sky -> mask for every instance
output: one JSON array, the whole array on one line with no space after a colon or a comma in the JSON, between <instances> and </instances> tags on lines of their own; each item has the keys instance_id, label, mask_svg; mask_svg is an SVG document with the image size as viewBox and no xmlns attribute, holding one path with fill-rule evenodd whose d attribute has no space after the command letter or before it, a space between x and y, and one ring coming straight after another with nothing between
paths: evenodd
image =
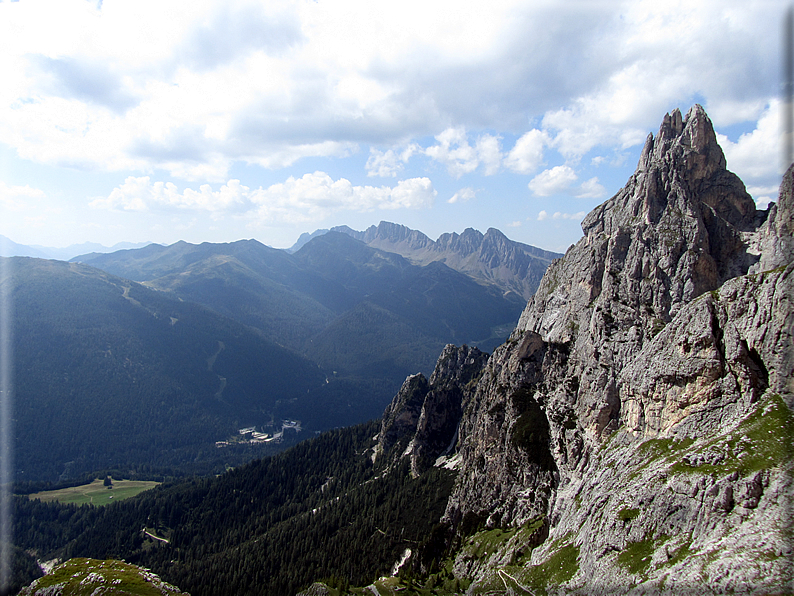
<instances>
[{"instance_id":1,"label":"sky","mask_svg":"<svg viewBox=\"0 0 794 596\"><path fill-rule=\"evenodd\" d=\"M702 104L713 122L730 169L740 176L761 209L776 198L783 167L780 129L783 18L788 2L767 0L569 1L529 0L447 1L237 0L0 0L0 233L20 244L60 247L85 242L228 242L251 237L276 248L290 247L302 233L344 224L360 231L383 220L407 225L435 239L442 233L496 227L513 239L560 253L582 236L580 221L588 211L615 194L633 173L647 134L656 133L666 112Z\"/></svg>"}]
</instances>

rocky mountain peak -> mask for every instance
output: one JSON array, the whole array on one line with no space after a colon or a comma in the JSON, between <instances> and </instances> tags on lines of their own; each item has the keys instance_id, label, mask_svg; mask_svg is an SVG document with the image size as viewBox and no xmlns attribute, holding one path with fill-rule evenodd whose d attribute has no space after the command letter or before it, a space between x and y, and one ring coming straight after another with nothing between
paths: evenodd
<instances>
[{"instance_id":1,"label":"rocky mountain peak","mask_svg":"<svg viewBox=\"0 0 794 596\"><path fill-rule=\"evenodd\" d=\"M755 205L740 179L725 168L725 159L709 119L702 107L694 106L683 120L677 110L665 116L656 138L649 136L635 173L615 196L593 210L581 223L585 237L567 252L565 259L552 265L527 307L518 326L519 331L532 330L551 341L570 341L580 328L593 330L593 341L598 344L606 329L610 335L620 329L633 329L627 338L632 350L640 346L674 315L683 304L706 292L713 290L728 279L745 273L758 258L749 251L743 235L752 232L758 224Z\"/></svg>"},{"instance_id":2,"label":"rocky mountain peak","mask_svg":"<svg viewBox=\"0 0 794 596\"><path fill-rule=\"evenodd\" d=\"M677 109L670 114L665 115L656 138L649 135L642 153L638 169L644 171L651 169L654 163L659 163L667 159L686 159L689 163L688 170L693 170L697 178L709 177L716 169L724 169L726 164L724 155L717 141L713 126L703 107L696 103L682 120L681 111Z\"/></svg>"},{"instance_id":3,"label":"rocky mountain peak","mask_svg":"<svg viewBox=\"0 0 794 596\"><path fill-rule=\"evenodd\" d=\"M481 374L490 356L475 347L463 346L459 347L449 344L443 350L429 381L422 374L409 376L391 403L385 411L376 449L377 456L385 455L393 458L410 457L412 472L417 475L432 465L438 457L451 449L454 445L466 397Z\"/></svg>"},{"instance_id":4,"label":"rocky mountain peak","mask_svg":"<svg viewBox=\"0 0 794 596\"><path fill-rule=\"evenodd\" d=\"M627 586L645 585L649 591L695 593L705 583L721 594L736 586L760 586L755 593L776 592L771 586L790 586L790 548L786 537L793 521L790 512L790 455L794 362L794 264L793 215L794 168L784 177L779 204L760 212L739 179L728 170L711 123L702 107L694 106L683 119L678 110L666 115L656 137L649 136L636 171L616 195L592 211L583 221L584 237L548 269L508 342L495 350L475 385L467 390L455 448L460 472L443 520L463 535L477 528L548 526L544 544L532 553L531 565L549 564L568 552L575 568L565 587L576 593L629 593ZM455 575L484 579L523 549L518 543L483 563L463 553L455 560ZM763 556L760 535L772 545ZM486 589L486 578L469 590ZM627 564L640 547L645 554Z\"/></svg>"}]
</instances>

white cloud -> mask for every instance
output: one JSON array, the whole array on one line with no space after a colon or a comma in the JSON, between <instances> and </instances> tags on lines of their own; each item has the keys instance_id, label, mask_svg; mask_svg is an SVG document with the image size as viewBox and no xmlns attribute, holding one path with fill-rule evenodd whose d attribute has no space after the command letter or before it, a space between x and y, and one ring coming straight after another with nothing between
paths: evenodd
<instances>
[{"instance_id":1,"label":"white cloud","mask_svg":"<svg viewBox=\"0 0 794 596\"><path fill-rule=\"evenodd\" d=\"M565 193L577 198L602 198L606 193L605 187L599 183L598 177L594 177L575 187L578 176L570 166L562 165L545 170L530 181L528 187L537 196L548 196Z\"/></svg>"},{"instance_id":2,"label":"white cloud","mask_svg":"<svg viewBox=\"0 0 794 596\"><path fill-rule=\"evenodd\" d=\"M741 135L737 141L733 142L723 135L716 135L726 157L727 167L741 178L747 186L749 191L758 201L761 197L759 195L769 195L769 189L774 188L772 195L775 196L782 174L781 170L782 134L783 127L781 121L782 107L779 101L773 101L766 109L759 119L756 127L753 131Z\"/></svg>"},{"instance_id":3,"label":"white cloud","mask_svg":"<svg viewBox=\"0 0 794 596\"><path fill-rule=\"evenodd\" d=\"M515 221L514 221L507 224L507 226L513 228L517 228L522 226L522 222L519 220Z\"/></svg>"},{"instance_id":4,"label":"white cloud","mask_svg":"<svg viewBox=\"0 0 794 596\"><path fill-rule=\"evenodd\" d=\"M4 209L16 211L20 211L31 208L30 199L39 199L45 197L45 193L39 189L30 187L29 185L19 186L10 186L0 180L0 204Z\"/></svg>"},{"instance_id":5,"label":"white cloud","mask_svg":"<svg viewBox=\"0 0 794 596\"><path fill-rule=\"evenodd\" d=\"M447 202L453 204L459 202L465 202L475 198L476 194L475 190L469 187L461 189L452 196Z\"/></svg>"},{"instance_id":6,"label":"white cloud","mask_svg":"<svg viewBox=\"0 0 794 596\"><path fill-rule=\"evenodd\" d=\"M536 176L529 182L528 186L533 193L538 196L549 196L568 191L578 178L573 169L566 165L562 165L545 170Z\"/></svg>"},{"instance_id":7,"label":"white cloud","mask_svg":"<svg viewBox=\"0 0 794 596\"><path fill-rule=\"evenodd\" d=\"M586 211L580 211L580 212L572 214L556 212L552 215L552 219L559 220L559 219L568 220L582 220L586 215Z\"/></svg>"},{"instance_id":8,"label":"white cloud","mask_svg":"<svg viewBox=\"0 0 794 596\"><path fill-rule=\"evenodd\" d=\"M629 147L640 143L664 112L702 98L716 123L755 119L777 89L777 34L768 28L780 18L780 3L733 0L556 3L509 0L461 7L450 2L399 4L290 2L142 0L134 2L109 0L93 5L83 0L5 3L0 26L0 80L0 138L29 160L88 168L147 172L160 167L185 178L224 180L231 164L240 161L278 169L303 157L344 155L362 144L383 147L432 134L441 121L448 127L428 154L444 163L454 177L474 171L480 164L487 176L504 166L521 173L534 173L542 164L542 148L556 148L568 161L577 159L598 145ZM520 130L529 119L542 123L536 137L518 141L503 165L498 133L483 134L474 142L451 138L449 131ZM400 162L387 161L369 170L392 178Z\"/></svg>"},{"instance_id":9,"label":"white cloud","mask_svg":"<svg viewBox=\"0 0 794 596\"><path fill-rule=\"evenodd\" d=\"M405 165L413 155L422 149L416 144L411 144L399 152L389 149L384 152L374 148L370 148L370 155L365 166L368 176L372 177L376 176L381 177L396 177L399 172L403 170Z\"/></svg>"},{"instance_id":10,"label":"white cloud","mask_svg":"<svg viewBox=\"0 0 794 596\"><path fill-rule=\"evenodd\" d=\"M210 185L201 185L198 190L188 188L181 192L174 183L152 182L149 177L128 177L121 186L113 190L107 198L99 198L91 202L91 207L133 211L143 211L163 209L175 209L210 213L217 218L224 215L245 214L263 222L281 221L292 222L317 220L339 210L368 211L376 209L418 209L431 207L437 194L428 178L415 178L399 181L395 187L354 186L348 179L333 180L328 174L319 171L297 178L291 177L284 182L264 188L252 189L243 185L237 180L230 180L216 192Z\"/></svg>"},{"instance_id":11,"label":"white cloud","mask_svg":"<svg viewBox=\"0 0 794 596\"><path fill-rule=\"evenodd\" d=\"M216 212L231 212L237 207L250 206L252 194L249 188L240 184L239 180L231 180L217 191L213 191L209 184L201 185L198 191L188 188L181 193L176 185L170 182L165 183L160 181L152 183L149 177L134 177L130 176L120 187L113 190L107 198L96 199L90 203L91 207L118 209L130 211L145 211L159 207Z\"/></svg>"},{"instance_id":12,"label":"white cloud","mask_svg":"<svg viewBox=\"0 0 794 596\"><path fill-rule=\"evenodd\" d=\"M447 167L449 174L457 178L475 171L478 167L482 166L482 174L486 176L496 175L500 170L505 156L501 149L501 136L484 133L478 136L474 142L474 147L470 144L468 135L464 127L456 127L447 129L435 137L437 143L423 150L428 157L443 164Z\"/></svg>"},{"instance_id":13,"label":"white cloud","mask_svg":"<svg viewBox=\"0 0 794 596\"><path fill-rule=\"evenodd\" d=\"M594 177L584 182L583 182L579 190L574 194L578 198L595 198L593 199L603 198L606 194L606 188L600 184L597 177Z\"/></svg>"},{"instance_id":14,"label":"white cloud","mask_svg":"<svg viewBox=\"0 0 794 596\"><path fill-rule=\"evenodd\" d=\"M578 221L583 219L587 213L585 211L581 211L577 213L572 214L559 212L555 212L550 216L547 211L543 210L539 212L537 217L537 221L544 221L550 218L554 220L574 220Z\"/></svg>"},{"instance_id":15,"label":"white cloud","mask_svg":"<svg viewBox=\"0 0 794 596\"><path fill-rule=\"evenodd\" d=\"M501 138L487 133L481 135L476 139L474 147L470 145L466 131L463 127L456 127L447 129L435 137L437 144L428 147L423 151L429 157L443 164L447 167L449 174L457 178L475 171L479 166L483 164L483 173L487 176L497 174L501 165L502 157L500 142Z\"/></svg>"},{"instance_id":16,"label":"white cloud","mask_svg":"<svg viewBox=\"0 0 794 596\"><path fill-rule=\"evenodd\" d=\"M550 139L547 133L534 128L520 137L508 155L505 160L505 165L512 171L522 174L530 174L534 172L543 164L544 146L548 144Z\"/></svg>"},{"instance_id":17,"label":"white cloud","mask_svg":"<svg viewBox=\"0 0 794 596\"><path fill-rule=\"evenodd\" d=\"M446 165L450 175L458 178L464 174L473 172L479 164L479 158L476 150L469 145L465 129L461 127L447 129L435 137L438 143L425 149L426 155Z\"/></svg>"},{"instance_id":18,"label":"white cloud","mask_svg":"<svg viewBox=\"0 0 794 596\"><path fill-rule=\"evenodd\" d=\"M501 164L502 158L500 143L500 137L488 134L484 134L477 139L476 146L476 150L479 158L484 167L484 174L488 176L496 174L499 170Z\"/></svg>"}]
</instances>

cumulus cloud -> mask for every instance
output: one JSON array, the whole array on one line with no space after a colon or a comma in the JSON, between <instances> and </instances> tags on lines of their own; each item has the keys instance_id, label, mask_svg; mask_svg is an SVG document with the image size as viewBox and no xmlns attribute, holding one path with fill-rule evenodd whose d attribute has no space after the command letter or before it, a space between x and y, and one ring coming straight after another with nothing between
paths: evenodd
<instances>
[{"instance_id":1,"label":"cumulus cloud","mask_svg":"<svg viewBox=\"0 0 794 596\"><path fill-rule=\"evenodd\" d=\"M584 182L575 194L576 198L595 198L593 199L603 198L606 194L606 188L600 184L598 177L594 177Z\"/></svg>"},{"instance_id":2,"label":"cumulus cloud","mask_svg":"<svg viewBox=\"0 0 794 596\"><path fill-rule=\"evenodd\" d=\"M450 175L458 178L464 174L473 172L479 164L478 152L469 145L465 129L461 127L447 129L435 137L438 143L425 149L425 154L433 159L446 165Z\"/></svg>"},{"instance_id":3,"label":"cumulus cloud","mask_svg":"<svg viewBox=\"0 0 794 596\"><path fill-rule=\"evenodd\" d=\"M470 144L466 130L462 127L447 129L435 137L437 144L427 147L424 151L425 155L445 165L452 176L458 178L465 174L473 172L481 165L483 166L483 174L487 176L496 174L501 167L503 156L501 150L501 137L487 133L480 135L474 142L474 147Z\"/></svg>"},{"instance_id":4,"label":"cumulus cloud","mask_svg":"<svg viewBox=\"0 0 794 596\"><path fill-rule=\"evenodd\" d=\"M570 220L582 220L586 215L586 211L582 211L572 214L559 212L555 212L552 216L552 219L559 220L557 219Z\"/></svg>"},{"instance_id":5,"label":"cumulus cloud","mask_svg":"<svg viewBox=\"0 0 794 596\"><path fill-rule=\"evenodd\" d=\"M230 180L217 191L209 185L201 185L197 191L189 188L181 191L172 183L154 182L148 177L128 177L122 185L115 189L105 198L98 198L90 203L92 207L132 211L167 209L208 212L216 217L224 215L245 214L266 222L277 221L296 222L318 220L338 210L369 211L376 209L418 209L431 207L437 194L428 178L413 178L400 181L393 187L356 186L344 177L334 181L327 173L317 171L298 178L290 177L285 182L255 189L242 185L239 180Z\"/></svg>"},{"instance_id":6,"label":"cumulus cloud","mask_svg":"<svg viewBox=\"0 0 794 596\"><path fill-rule=\"evenodd\" d=\"M0 50L5 58L0 69L0 137L35 161L91 168L150 170L164 167L176 173L200 172L188 153L214 160L216 179L235 161L280 167L302 157L327 156L328 147L386 146L437 132L438 121L450 126L428 152L458 177L481 166L487 176L503 166L520 173L534 173L542 164L542 147L557 149L566 160L575 160L597 146L628 147L642 142L649 128L658 125L660 114L700 97L721 123L754 118L777 90L776 35L769 35L769 23L779 19L777 3L748 3L738 0L705 0L701 2L549 3L504 0L462 10L446 2L390 6L357 4L355 8L317 2L179 1L98 2L95 9L83 0L61 0L44 10L16 2L13 17L0 21ZM484 134L471 143L455 132L463 130L518 131L529 119L542 124L502 159L498 134ZM175 133L193 125L201 130L189 138ZM384 162L383 176L393 177L396 164Z\"/></svg>"},{"instance_id":7,"label":"cumulus cloud","mask_svg":"<svg viewBox=\"0 0 794 596\"><path fill-rule=\"evenodd\" d=\"M580 221L585 217L586 213L585 211L582 211L572 214L560 212L555 212L550 215L547 211L543 210L539 212L537 217L537 221L544 221L550 218L554 220L567 220Z\"/></svg>"},{"instance_id":8,"label":"cumulus cloud","mask_svg":"<svg viewBox=\"0 0 794 596\"><path fill-rule=\"evenodd\" d=\"M466 187L461 189L452 196L447 202L451 204L468 201L472 199L476 196L476 191L470 187Z\"/></svg>"},{"instance_id":9,"label":"cumulus cloud","mask_svg":"<svg viewBox=\"0 0 794 596\"><path fill-rule=\"evenodd\" d=\"M528 185L529 189L537 196L548 196L565 193L578 198L602 198L606 192L605 187L599 183L598 177L594 177L577 186L575 184L579 177L569 165L561 165L545 170L533 178Z\"/></svg>"},{"instance_id":10,"label":"cumulus cloud","mask_svg":"<svg viewBox=\"0 0 794 596\"><path fill-rule=\"evenodd\" d=\"M537 129L533 129L520 137L516 142L513 148L509 153L505 160L505 164L511 171L522 174L530 174L535 172L543 163L544 151L544 145L548 144L550 139L547 133Z\"/></svg>"},{"instance_id":11,"label":"cumulus cloud","mask_svg":"<svg viewBox=\"0 0 794 596\"><path fill-rule=\"evenodd\" d=\"M384 152L374 148L370 148L370 155L365 166L368 176L372 177L376 176L381 177L396 177L399 172L402 171L405 165L413 155L422 150L417 144L413 143L401 151L397 151L390 149Z\"/></svg>"},{"instance_id":12,"label":"cumulus cloud","mask_svg":"<svg viewBox=\"0 0 794 596\"><path fill-rule=\"evenodd\" d=\"M496 174L500 168L502 157L500 142L500 137L488 134L484 134L477 139L476 146L476 151L484 169L484 174L488 176Z\"/></svg>"},{"instance_id":13,"label":"cumulus cloud","mask_svg":"<svg viewBox=\"0 0 794 596\"><path fill-rule=\"evenodd\" d=\"M252 203L250 189L240 184L239 180L231 180L215 192L209 184L201 185L197 191L189 188L181 192L175 184L161 181L153 182L148 176L140 177L129 176L122 185L112 191L107 197L93 200L90 205L96 208L106 208L130 211L145 211L159 207L216 212L229 212Z\"/></svg>"},{"instance_id":14,"label":"cumulus cloud","mask_svg":"<svg viewBox=\"0 0 794 596\"><path fill-rule=\"evenodd\" d=\"M750 193L759 201L767 203L776 196L781 176L782 123L781 121L782 107L779 101L775 101L768 105L758 120L756 128L750 132L741 135L736 142L730 141L725 135L717 134L718 141L726 157L727 167L739 176L746 184Z\"/></svg>"},{"instance_id":15,"label":"cumulus cloud","mask_svg":"<svg viewBox=\"0 0 794 596\"><path fill-rule=\"evenodd\" d=\"M575 183L578 178L573 169L566 165L561 165L546 170L536 176L529 182L528 186L533 193L538 196L549 196L565 192Z\"/></svg>"}]
</instances>

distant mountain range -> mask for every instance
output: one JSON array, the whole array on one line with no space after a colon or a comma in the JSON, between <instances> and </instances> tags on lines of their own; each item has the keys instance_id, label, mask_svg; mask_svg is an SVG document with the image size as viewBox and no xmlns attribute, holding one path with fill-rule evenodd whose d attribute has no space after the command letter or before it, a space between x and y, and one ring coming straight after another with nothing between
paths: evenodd
<instances>
[{"instance_id":1,"label":"distant mountain range","mask_svg":"<svg viewBox=\"0 0 794 596\"><path fill-rule=\"evenodd\" d=\"M526 302L520 295L454 270L438 260L418 265L395 253L375 248L345 233L330 231L312 239L293 254L249 239L227 244L181 242L78 256L71 263L30 258L13 258L11 282L16 302L19 469L20 479L64 479L117 464L134 470L144 462L162 468L208 472L220 460L215 444L245 426L279 425L282 418L298 419L309 433L377 418L408 374L431 372L438 354L448 343L467 344L489 351L507 338Z\"/></svg>"},{"instance_id":2,"label":"distant mountain range","mask_svg":"<svg viewBox=\"0 0 794 596\"><path fill-rule=\"evenodd\" d=\"M252 329L195 304L87 266L59 261L16 257L10 263L11 276L0 281L11 286L14 317L16 475L19 480L67 479L106 468L140 471L144 468L208 473L215 466L251 458L232 453L219 453L214 444L245 426L265 424L313 408L302 406L308 400L328 401L326 377L314 362L278 345Z\"/></svg>"},{"instance_id":3,"label":"distant mountain range","mask_svg":"<svg viewBox=\"0 0 794 596\"><path fill-rule=\"evenodd\" d=\"M442 262L454 270L464 273L481 282L494 285L506 291L513 291L527 300L534 294L545 271L552 260L560 258L562 254L547 251L509 239L499 230L490 227L485 234L468 227L462 234L444 233L435 242L421 232L402 225L382 221L378 226L372 226L363 232L354 230L346 226L335 227L330 230L318 230L311 234L303 234L289 252L295 252L312 239L332 231L344 233L374 248L399 254L415 264L426 265L432 262Z\"/></svg>"},{"instance_id":4,"label":"distant mountain range","mask_svg":"<svg viewBox=\"0 0 794 596\"><path fill-rule=\"evenodd\" d=\"M61 248L49 247L37 245L25 245L19 244L0 234L0 256L10 257L19 256L63 260L68 260L76 256L90 252L99 253L106 253L124 249L140 248L149 244L149 242L139 243L121 242L109 247L96 243L88 242L76 244Z\"/></svg>"}]
</instances>

